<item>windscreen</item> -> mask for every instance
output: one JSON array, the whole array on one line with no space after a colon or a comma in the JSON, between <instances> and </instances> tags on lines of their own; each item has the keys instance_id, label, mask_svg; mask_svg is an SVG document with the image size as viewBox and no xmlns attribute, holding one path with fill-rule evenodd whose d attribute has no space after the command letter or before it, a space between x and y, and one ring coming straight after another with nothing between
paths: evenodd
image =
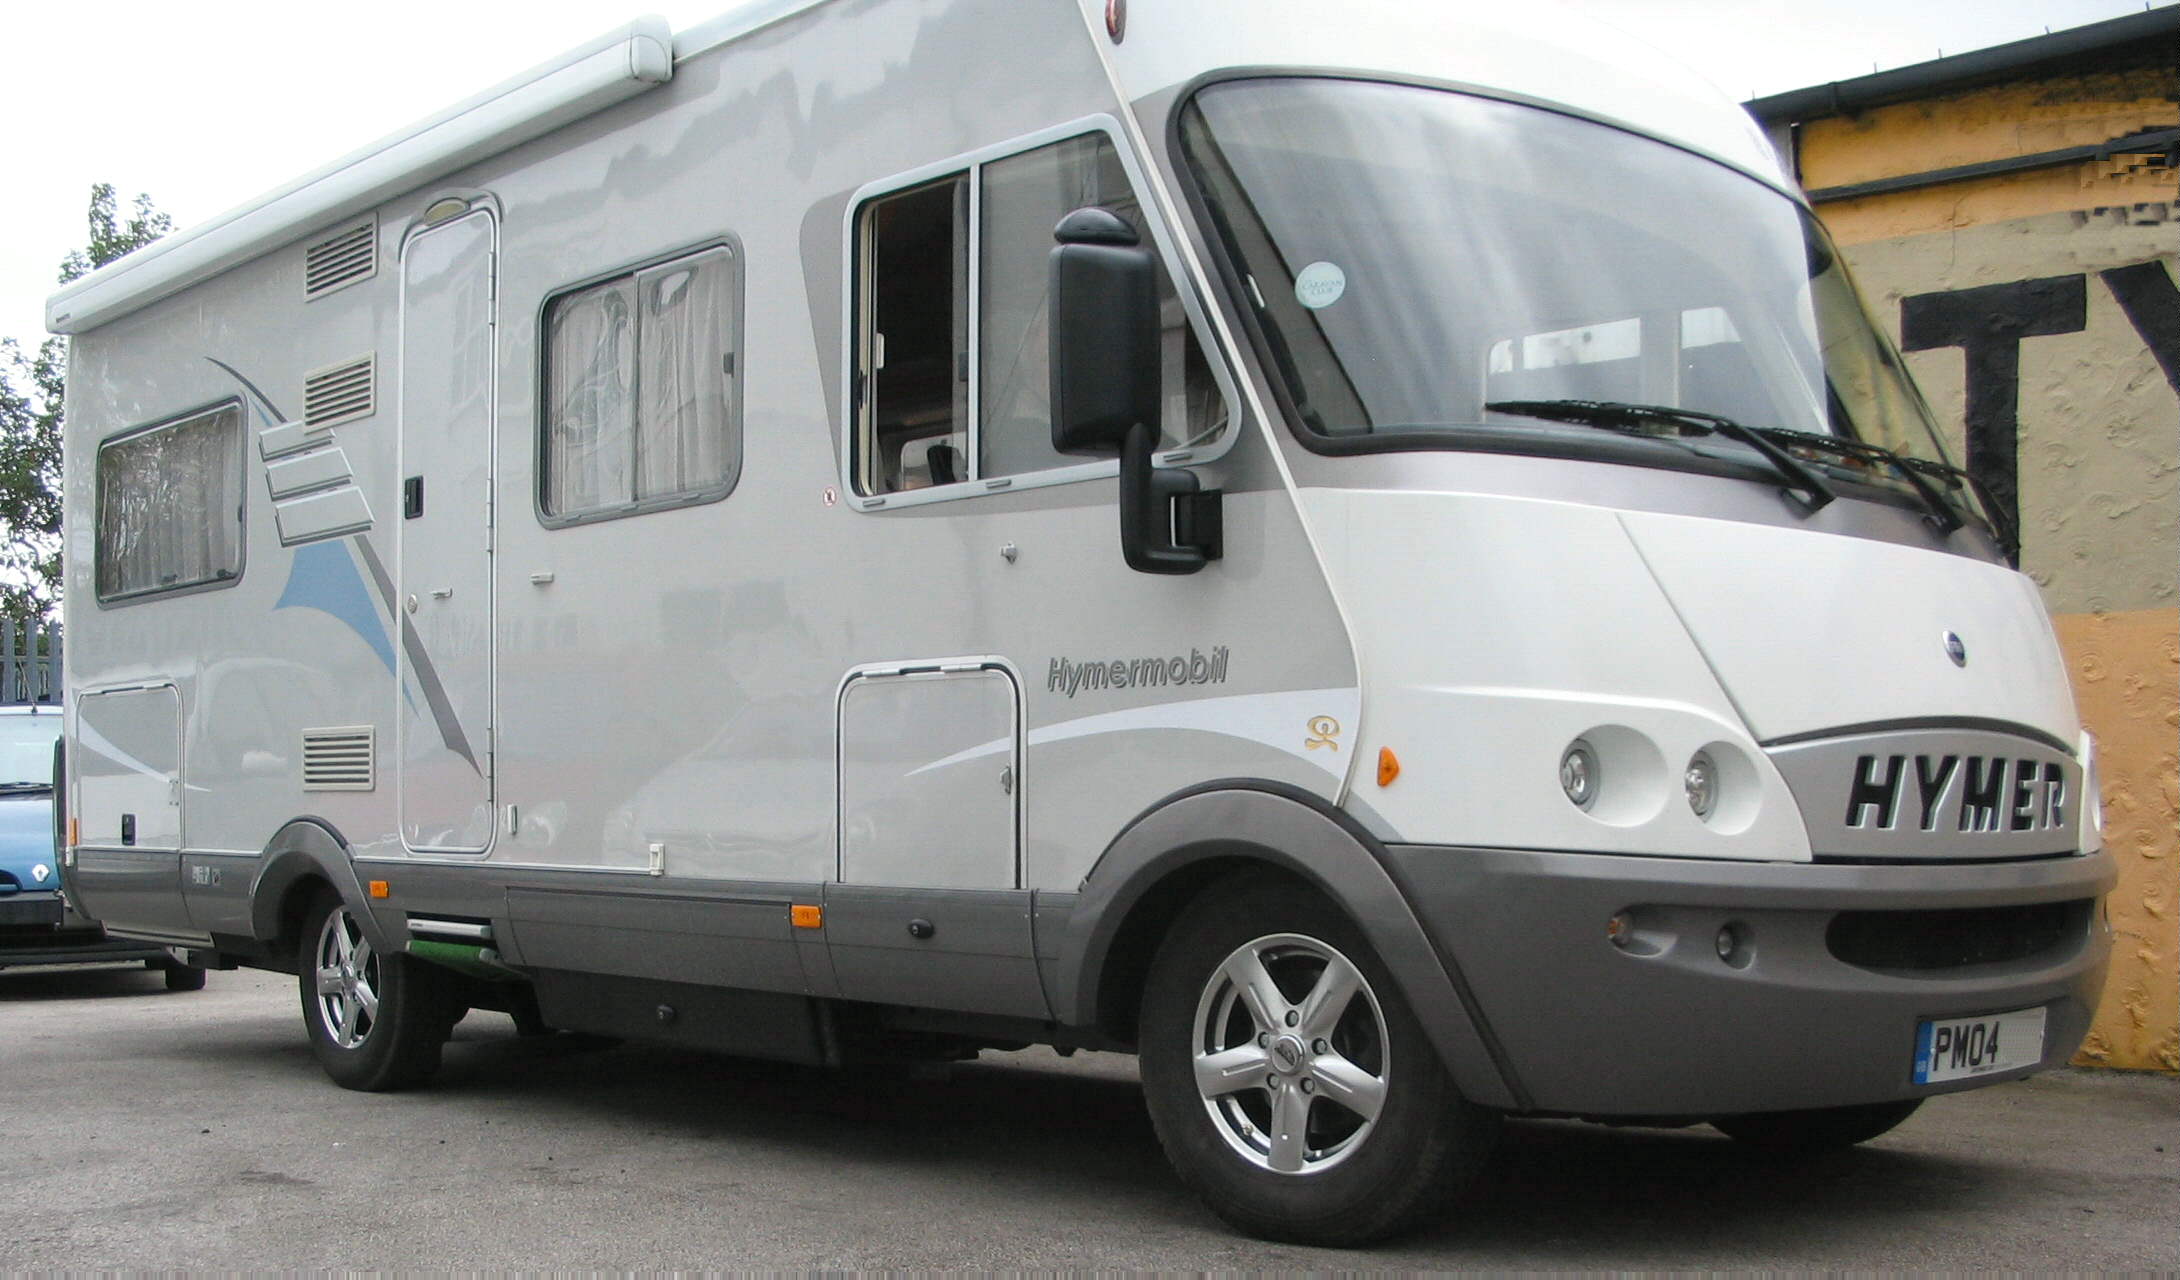
<instances>
[{"instance_id":1,"label":"windscreen","mask_svg":"<svg viewBox=\"0 0 2180 1280\"><path fill-rule=\"evenodd\" d=\"M1522 434L1566 436L1526 416L1487 408L1512 402L1593 400L1694 410L1747 424L1857 440L1938 464L1946 461L1926 408L1888 341L1874 326L1822 228L1789 197L1721 164L1638 135L1543 109L1428 88L1349 80L1280 77L1215 83L1193 97L1182 120L1183 155L1302 430L1335 448L1477 446L1520 449ZM1688 451L1728 457L1747 447L1714 437ZM1877 469L1869 479L1904 490L1908 482Z\"/></svg>"},{"instance_id":2,"label":"windscreen","mask_svg":"<svg viewBox=\"0 0 2180 1280\"><path fill-rule=\"evenodd\" d=\"M0 716L0 786L50 785L53 773L53 744L60 731L61 716L57 709L49 714Z\"/></svg>"}]
</instances>

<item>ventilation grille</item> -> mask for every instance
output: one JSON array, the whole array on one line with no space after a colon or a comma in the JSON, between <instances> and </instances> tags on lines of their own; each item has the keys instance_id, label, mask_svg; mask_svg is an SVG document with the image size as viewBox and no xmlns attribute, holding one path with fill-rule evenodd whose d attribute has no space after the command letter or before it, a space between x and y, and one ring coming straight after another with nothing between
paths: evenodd
<instances>
[{"instance_id":1,"label":"ventilation grille","mask_svg":"<svg viewBox=\"0 0 2180 1280\"><path fill-rule=\"evenodd\" d=\"M303 787L307 790L330 791L367 791L375 789L375 729L370 726L306 729L302 733Z\"/></svg>"},{"instance_id":2,"label":"ventilation grille","mask_svg":"<svg viewBox=\"0 0 2180 1280\"><path fill-rule=\"evenodd\" d=\"M304 391L304 421L309 427L327 426L368 416L375 412L375 356L368 355L306 375Z\"/></svg>"},{"instance_id":3,"label":"ventilation grille","mask_svg":"<svg viewBox=\"0 0 2180 1280\"><path fill-rule=\"evenodd\" d=\"M373 221L367 220L310 245L305 252L305 297L310 299L373 276L376 271L376 227Z\"/></svg>"}]
</instances>

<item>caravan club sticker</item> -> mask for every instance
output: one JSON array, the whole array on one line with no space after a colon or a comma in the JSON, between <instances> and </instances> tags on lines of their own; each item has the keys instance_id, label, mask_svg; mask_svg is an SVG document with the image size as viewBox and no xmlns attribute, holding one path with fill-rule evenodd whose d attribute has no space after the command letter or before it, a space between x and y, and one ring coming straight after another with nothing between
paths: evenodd
<instances>
[{"instance_id":1,"label":"caravan club sticker","mask_svg":"<svg viewBox=\"0 0 2180 1280\"><path fill-rule=\"evenodd\" d=\"M1302 305L1312 310L1321 310L1339 301L1344 294L1347 284L1345 273L1338 265L1328 261L1318 261L1307 266L1297 275L1295 283L1295 296Z\"/></svg>"}]
</instances>

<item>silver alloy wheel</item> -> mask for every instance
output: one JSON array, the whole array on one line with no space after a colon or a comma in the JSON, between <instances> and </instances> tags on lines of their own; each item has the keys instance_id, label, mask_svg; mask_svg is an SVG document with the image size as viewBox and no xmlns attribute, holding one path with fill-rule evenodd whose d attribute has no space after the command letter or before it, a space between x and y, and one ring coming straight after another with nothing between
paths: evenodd
<instances>
[{"instance_id":1,"label":"silver alloy wheel","mask_svg":"<svg viewBox=\"0 0 2180 1280\"><path fill-rule=\"evenodd\" d=\"M336 905L326 917L315 946L316 1008L323 1029L334 1044L341 1049L358 1049L369 1035L379 1015L380 960L345 905Z\"/></svg>"},{"instance_id":2,"label":"silver alloy wheel","mask_svg":"<svg viewBox=\"0 0 2180 1280\"><path fill-rule=\"evenodd\" d=\"M1233 951L1210 976L1197 1006L1192 1047L1194 1076L1205 1108L1227 1146L1256 1166L1280 1174L1307 1175L1330 1169L1359 1150L1372 1133L1387 1097L1391 1063L1384 1015L1367 979L1353 962L1325 942L1295 933L1256 938Z\"/></svg>"}]
</instances>

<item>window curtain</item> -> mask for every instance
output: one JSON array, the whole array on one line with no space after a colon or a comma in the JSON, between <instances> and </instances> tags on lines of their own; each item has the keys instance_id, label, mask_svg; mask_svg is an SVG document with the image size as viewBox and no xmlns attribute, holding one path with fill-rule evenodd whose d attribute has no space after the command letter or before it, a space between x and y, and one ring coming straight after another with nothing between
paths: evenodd
<instances>
[{"instance_id":1,"label":"window curtain","mask_svg":"<svg viewBox=\"0 0 2180 1280\"><path fill-rule=\"evenodd\" d=\"M624 278L565 297L554 305L548 324L546 506L549 515L571 515L630 503L634 496L632 465L636 333L633 281Z\"/></svg>"},{"instance_id":2,"label":"window curtain","mask_svg":"<svg viewBox=\"0 0 2180 1280\"><path fill-rule=\"evenodd\" d=\"M727 361L733 349L731 280L732 258L718 249L641 273L635 280L641 307L637 345L640 353L634 440L637 500L719 489L731 480L734 460L728 426L732 376Z\"/></svg>"},{"instance_id":3,"label":"window curtain","mask_svg":"<svg viewBox=\"0 0 2180 1280\"><path fill-rule=\"evenodd\" d=\"M238 575L241 561L241 415L238 407L227 407L103 446L98 456L97 594L109 598L200 584Z\"/></svg>"}]
</instances>

